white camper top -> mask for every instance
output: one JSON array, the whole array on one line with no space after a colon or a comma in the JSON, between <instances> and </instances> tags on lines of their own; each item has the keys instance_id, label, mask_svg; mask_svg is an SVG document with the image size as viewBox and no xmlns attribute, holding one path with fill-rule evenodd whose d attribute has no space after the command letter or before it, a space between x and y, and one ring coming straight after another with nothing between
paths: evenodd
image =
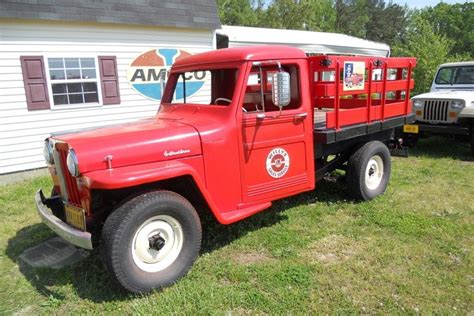
<instances>
[{"instance_id":1,"label":"white camper top","mask_svg":"<svg viewBox=\"0 0 474 316\"><path fill-rule=\"evenodd\" d=\"M296 30L276 29L222 25L222 28L215 30L216 34L217 48L250 46L255 45L285 45L297 47L309 54L331 54L354 55L369 56L388 57L390 54L390 48L388 45L338 33L316 32Z\"/></svg>"}]
</instances>

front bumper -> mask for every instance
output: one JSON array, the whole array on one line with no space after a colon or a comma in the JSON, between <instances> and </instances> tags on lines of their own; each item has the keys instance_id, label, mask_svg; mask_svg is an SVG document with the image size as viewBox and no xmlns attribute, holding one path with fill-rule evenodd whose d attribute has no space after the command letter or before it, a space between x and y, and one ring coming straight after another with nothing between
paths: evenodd
<instances>
[{"instance_id":1,"label":"front bumper","mask_svg":"<svg viewBox=\"0 0 474 316\"><path fill-rule=\"evenodd\" d=\"M421 132L431 133L433 134L456 135L464 135L469 136L469 129L470 128L459 125L438 125L426 123L424 123L417 121L415 124L419 126L420 133Z\"/></svg>"},{"instance_id":2,"label":"front bumper","mask_svg":"<svg viewBox=\"0 0 474 316\"><path fill-rule=\"evenodd\" d=\"M82 248L91 250L93 249L92 242L91 234L87 232L82 231L72 227L65 223L53 214L49 208L44 204L43 199L44 197L41 191L42 190L38 190L35 196L35 199L37 210L43 222L44 223L59 236L74 245Z\"/></svg>"}]
</instances>

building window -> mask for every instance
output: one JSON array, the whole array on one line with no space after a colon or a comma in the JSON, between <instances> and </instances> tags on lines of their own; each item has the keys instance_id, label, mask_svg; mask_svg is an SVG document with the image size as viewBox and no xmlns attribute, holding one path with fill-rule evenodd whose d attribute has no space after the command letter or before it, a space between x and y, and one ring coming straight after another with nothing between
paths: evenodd
<instances>
[{"instance_id":1,"label":"building window","mask_svg":"<svg viewBox=\"0 0 474 316\"><path fill-rule=\"evenodd\" d=\"M98 90L99 84L97 63L95 58L88 57L86 58L48 58L49 77L50 81L53 103L54 105L99 104L99 92Z\"/></svg>"}]
</instances>

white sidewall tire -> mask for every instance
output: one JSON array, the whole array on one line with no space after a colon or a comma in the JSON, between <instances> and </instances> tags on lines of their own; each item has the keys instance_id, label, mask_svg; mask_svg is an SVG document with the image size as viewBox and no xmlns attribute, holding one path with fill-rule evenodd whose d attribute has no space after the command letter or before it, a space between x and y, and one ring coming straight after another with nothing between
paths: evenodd
<instances>
[{"instance_id":1,"label":"white sidewall tire","mask_svg":"<svg viewBox=\"0 0 474 316\"><path fill-rule=\"evenodd\" d=\"M200 248L202 234L200 220L193 206L183 197L173 192L167 191L156 191L143 194L134 198L118 207L107 219L102 232L102 248L103 260L107 269L113 278L122 286L129 291L136 293L146 293L154 289L160 289L172 284L185 275L191 267L198 255ZM165 240L165 246L159 251L151 251L152 254L159 256L161 250L165 250L166 254L159 259L146 253L146 236L155 232L161 232ZM142 246L141 252L137 252L136 244L139 238Z\"/></svg>"},{"instance_id":2,"label":"white sidewall tire","mask_svg":"<svg viewBox=\"0 0 474 316\"><path fill-rule=\"evenodd\" d=\"M390 153L386 145L379 141L372 141L363 145L352 154L349 159L347 169L347 182L349 193L355 198L359 200L370 200L385 192L391 175L391 160Z\"/></svg>"}]
</instances>

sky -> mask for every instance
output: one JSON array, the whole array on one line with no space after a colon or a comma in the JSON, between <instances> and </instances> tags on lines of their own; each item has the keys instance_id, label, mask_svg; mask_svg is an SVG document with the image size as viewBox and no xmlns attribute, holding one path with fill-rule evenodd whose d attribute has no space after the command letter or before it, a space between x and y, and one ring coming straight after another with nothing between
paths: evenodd
<instances>
[{"instance_id":1,"label":"sky","mask_svg":"<svg viewBox=\"0 0 474 316\"><path fill-rule=\"evenodd\" d=\"M406 3L409 7L413 9L415 8L419 9L424 7L427 6L434 6L440 2L442 2L450 4L459 3L471 2L474 0L463 0L465 1L457 0L442 0L444 1L438 0L391 0L395 3L403 5Z\"/></svg>"}]
</instances>

